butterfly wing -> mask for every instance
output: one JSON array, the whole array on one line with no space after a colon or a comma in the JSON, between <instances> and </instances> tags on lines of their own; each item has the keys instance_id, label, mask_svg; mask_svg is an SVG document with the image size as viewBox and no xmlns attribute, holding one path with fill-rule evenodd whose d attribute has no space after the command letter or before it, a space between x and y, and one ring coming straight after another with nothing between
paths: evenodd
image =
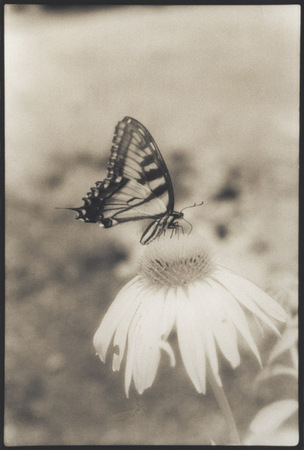
<instances>
[{"instance_id":1,"label":"butterfly wing","mask_svg":"<svg viewBox=\"0 0 304 450\"><path fill-rule=\"evenodd\" d=\"M78 212L78 219L82 219L86 222L99 223L107 228L122 222L151 218L157 220L172 213L174 204L174 197L172 184L168 170L160 152L153 138L147 129L138 121L130 117L126 117L116 125L110 156L108 164L108 171L106 179L96 184L84 199L85 205L80 208L70 208Z\"/></svg>"}]
</instances>

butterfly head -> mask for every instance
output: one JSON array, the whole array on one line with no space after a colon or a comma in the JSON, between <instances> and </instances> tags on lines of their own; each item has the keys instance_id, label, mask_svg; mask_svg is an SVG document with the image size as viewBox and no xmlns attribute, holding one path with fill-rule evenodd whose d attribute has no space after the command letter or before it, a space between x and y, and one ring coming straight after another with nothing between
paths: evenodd
<instances>
[{"instance_id":1,"label":"butterfly head","mask_svg":"<svg viewBox=\"0 0 304 450\"><path fill-rule=\"evenodd\" d=\"M173 225L177 225L177 221L184 218L184 213L182 211L178 212L179 211L173 211L170 217L171 217L171 224Z\"/></svg>"}]
</instances>

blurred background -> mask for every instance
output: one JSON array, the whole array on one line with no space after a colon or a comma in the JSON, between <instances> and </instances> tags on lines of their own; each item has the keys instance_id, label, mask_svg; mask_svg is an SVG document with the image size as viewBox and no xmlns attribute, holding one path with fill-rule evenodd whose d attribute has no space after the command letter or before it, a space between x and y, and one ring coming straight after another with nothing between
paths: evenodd
<instances>
[{"instance_id":1,"label":"blurred background","mask_svg":"<svg viewBox=\"0 0 304 450\"><path fill-rule=\"evenodd\" d=\"M72 7L5 5L5 100L6 238L5 445L172 444L225 444L226 426L210 389L205 396L197 394L184 369L176 346L177 368L171 369L164 357L154 385L141 396L134 391L126 400L123 385L123 373L112 373L110 360L104 365L95 355L92 339L101 319L121 287L135 275L142 248L138 241L146 224L135 222L104 230L95 225L77 222L74 212L54 209L59 207L83 205L81 199L95 182L104 178L115 124L126 115L134 117L147 127L158 144L169 169L175 190L175 210L204 200L203 206L187 210L186 217L208 240L222 262L269 292L282 303L290 315L295 316L297 301L299 59L300 7L296 5L256 6L172 6ZM249 422L262 407L275 400L297 397L296 383L289 377L276 376L270 384L256 386L255 380L260 368L244 345L241 367L234 371L222 362L222 379L242 438L246 438ZM265 330L257 334L263 359L267 359L276 338ZM290 421L286 435L287 445L293 445L295 422Z\"/></svg>"}]
</instances>

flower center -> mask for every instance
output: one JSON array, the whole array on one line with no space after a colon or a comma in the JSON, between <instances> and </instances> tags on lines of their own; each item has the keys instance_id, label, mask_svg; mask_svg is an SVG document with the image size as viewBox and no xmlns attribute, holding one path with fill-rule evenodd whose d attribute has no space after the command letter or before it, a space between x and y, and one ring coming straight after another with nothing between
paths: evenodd
<instances>
[{"instance_id":1,"label":"flower center","mask_svg":"<svg viewBox=\"0 0 304 450\"><path fill-rule=\"evenodd\" d=\"M210 254L205 242L199 237L182 237L169 239L163 238L153 242L146 248L140 263L139 273L147 279L152 285L180 286L184 286L196 280L208 277L212 272L215 266L214 261Z\"/></svg>"}]
</instances>

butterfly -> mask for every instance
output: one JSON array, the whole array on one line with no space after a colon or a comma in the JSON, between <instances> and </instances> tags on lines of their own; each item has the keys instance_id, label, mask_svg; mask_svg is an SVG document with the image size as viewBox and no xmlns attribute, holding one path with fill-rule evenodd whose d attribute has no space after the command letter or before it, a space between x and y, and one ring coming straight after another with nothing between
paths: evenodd
<instances>
[{"instance_id":1,"label":"butterfly","mask_svg":"<svg viewBox=\"0 0 304 450\"><path fill-rule=\"evenodd\" d=\"M107 177L102 181L97 181L84 198L84 206L77 208L66 208L76 211L79 215L75 218L88 223L96 223L105 228L110 228L121 223L130 221L148 219L152 220L145 230L140 240L141 244L146 245L164 233L167 229L176 230L180 227L178 220L183 218L183 212L174 211L174 195L172 183L167 167L156 143L147 129L139 121L127 116L116 125L107 170Z\"/></svg>"}]
</instances>

